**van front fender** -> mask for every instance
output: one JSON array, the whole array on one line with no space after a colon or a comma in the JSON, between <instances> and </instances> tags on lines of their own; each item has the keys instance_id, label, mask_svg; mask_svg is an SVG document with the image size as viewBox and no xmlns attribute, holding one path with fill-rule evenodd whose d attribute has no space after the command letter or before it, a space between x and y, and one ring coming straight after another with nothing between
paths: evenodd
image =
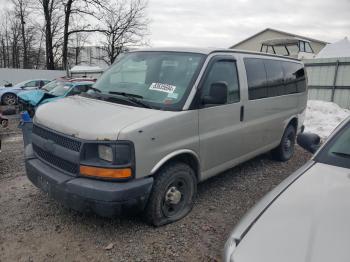
<instances>
[{"instance_id":1,"label":"van front fender","mask_svg":"<svg viewBox=\"0 0 350 262\"><path fill-rule=\"evenodd\" d=\"M197 170L198 174L195 174L198 176L200 173L200 159L198 155L195 151L188 149L182 149L174 151L172 153L168 154L164 157L155 165L154 166L151 171L151 175L153 175L166 163L177 157L184 155L191 155L191 156L196 162L197 166Z\"/></svg>"}]
</instances>

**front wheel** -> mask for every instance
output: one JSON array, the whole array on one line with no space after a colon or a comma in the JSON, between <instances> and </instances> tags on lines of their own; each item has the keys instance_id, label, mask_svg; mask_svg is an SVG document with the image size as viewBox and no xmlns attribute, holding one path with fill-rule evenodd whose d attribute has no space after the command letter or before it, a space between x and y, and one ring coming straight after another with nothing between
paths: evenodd
<instances>
[{"instance_id":1,"label":"front wheel","mask_svg":"<svg viewBox=\"0 0 350 262\"><path fill-rule=\"evenodd\" d=\"M2 98L2 103L5 105L15 105L17 102L17 96L15 94L7 93L3 95Z\"/></svg>"},{"instance_id":2,"label":"front wheel","mask_svg":"<svg viewBox=\"0 0 350 262\"><path fill-rule=\"evenodd\" d=\"M191 211L196 194L197 182L193 169L186 164L179 162L175 162L167 165L158 172L155 176L154 184L152 190L145 212L146 220L155 226L159 226L174 222L186 216Z\"/></svg>"},{"instance_id":3,"label":"front wheel","mask_svg":"<svg viewBox=\"0 0 350 262\"><path fill-rule=\"evenodd\" d=\"M273 150L272 149L272 154L273 158L277 160L282 162L287 161L293 156L296 136L296 130L294 126L290 125L286 128L286 129L283 135L280 143L278 147Z\"/></svg>"},{"instance_id":4,"label":"front wheel","mask_svg":"<svg viewBox=\"0 0 350 262\"><path fill-rule=\"evenodd\" d=\"M8 125L8 120L4 119L2 119L0 123L1 127L6 128Z\"/></svg>"}]
</instances>

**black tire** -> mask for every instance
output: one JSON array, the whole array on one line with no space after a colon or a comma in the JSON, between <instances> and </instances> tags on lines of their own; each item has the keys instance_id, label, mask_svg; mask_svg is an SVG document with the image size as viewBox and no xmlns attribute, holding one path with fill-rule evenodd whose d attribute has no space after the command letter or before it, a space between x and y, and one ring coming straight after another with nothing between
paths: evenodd
<instances>
[{"instance_id":1,"label":"black tire","mask_svg":"<svg viewBox=\"0 0 350 262\"><path fill-rule=\"evenodd\" d=\"M5 105L15 105L17 102L17 96L15 94L9 93L5 93L4 95L3 93L1 100L2 100L1 102Z\"/></svg>"},{"instance_id":2,"label":"black tire","mask_svg":"<svg viewBox=\"0 0 350 262\"><path fill-rule=\"evenodd\" d=\"M151 194L148 201L145 211L145 219L151 224L155 226L159 226L174 222L183 218L190 212L193 206L197 188L197 181L193 169L186 164L181 162L174 162L165 166L156 174ZM178 193L178 192L180 192L180 197Z\"/></svg>"},{"instance_id":3,"label":"black tire","mask_svg":"<svg viewBox=\"0 0 350 262\"><path fill-rule=\"evenodd\" d=\"M290 125L285 129L285 131L280 142L279 146L272 150L272 155L275 160L282 161L282 162L287 161L293 156L296 136L296 130L294 126Z\"/></svg>"},{"instance_id":4,"label":"black tire","mask_svg":"<svg viewBox=\"0 0 350 262\"><path fill-rule=\"evenodd\" d=\"M8 120L4 119L2 119L0 125L2 126L0 127L6 128L8 125Z\"/></svg>"}]
</instances>

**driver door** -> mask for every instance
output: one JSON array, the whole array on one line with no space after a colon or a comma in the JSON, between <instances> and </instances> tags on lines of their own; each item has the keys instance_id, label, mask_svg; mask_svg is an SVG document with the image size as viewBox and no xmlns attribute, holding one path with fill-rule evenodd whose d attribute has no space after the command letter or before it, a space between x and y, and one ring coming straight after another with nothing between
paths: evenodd
<instances>
[{"instance_id":1,"label":"driver door","mask_svg":"<svg viewBox=\"0 0 350 262\"><path fill-rule=\"evenodd\" d=\"M200 85L200 99L207 95L212 84L218 82L226 82L228 87L228 96L226 104L221 105L203 106L198 110L199 114L199 128L201 165L204 179L216 173L231 167L234 160L242 154L242 147L244 147L243 138L243 125L241 119L242 102L240 96L240 88L236 62L233 56L221 56L212 59L205 74L204 79Z\"/></svg>"}]
</instances>

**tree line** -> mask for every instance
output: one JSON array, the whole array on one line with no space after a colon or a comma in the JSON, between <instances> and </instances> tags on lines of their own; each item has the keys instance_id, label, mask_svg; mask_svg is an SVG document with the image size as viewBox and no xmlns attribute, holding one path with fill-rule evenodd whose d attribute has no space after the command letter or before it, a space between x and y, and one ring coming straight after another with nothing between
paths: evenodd
<instances>
[{"instance_id":1,"label":"tree line","mask_svg":"<svg viewBox=\"0 0 350 262\"><path fill-rule=\"evenodd\" d=\"M102 51L103 56L96 58L102 60L108 64L112 64L120 53L128 49L137 47L146 43L145 38L147 34L149 21L146 14L147 0L6 0L8 5L0 14L0 67L17 68L44 68L52 70L57 69L67 69L70 60L77 63L80 53L86 44L92 41Z\"/></svg>"}]
</instances>

